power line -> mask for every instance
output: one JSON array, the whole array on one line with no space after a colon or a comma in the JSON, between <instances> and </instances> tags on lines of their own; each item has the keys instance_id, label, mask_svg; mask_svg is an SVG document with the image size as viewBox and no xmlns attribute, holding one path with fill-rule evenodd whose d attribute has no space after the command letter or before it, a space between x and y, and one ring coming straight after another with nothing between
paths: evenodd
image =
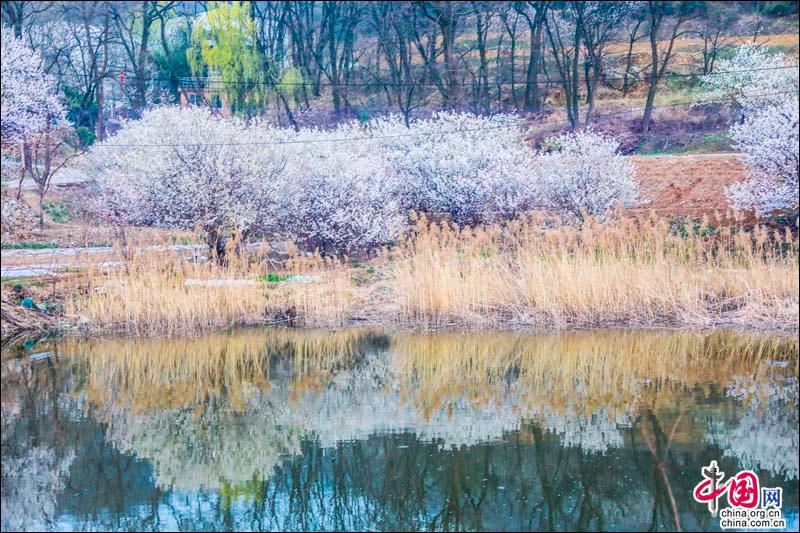
<instances>
[{"instance_id":1,"label":"power line","mask_svg":"<svg viewBox=\"0 0 800 533\"><path fill-rule=\"evenodd\" d=\"M376 140L396 138L421 137L503 129L519 125L518 121L512 124L475 128L467 128L451 130L430 132L420 132L394 135L347 137L280 141L266 142L237 142L215 143L158 143L126 144L100 143L93 146L97 148L105 147L118 148L158 147L165 148L190 147L221 146L263 146L297 144L314 144L332 142L343 142L367 140ZM659 109L727 102L734 100L728 96L727 98L700 101L683 102L653 106L653 109ZM629 114L638 111L643 111L646 107L630 108L616 112L592 115L596 119ZM777 92L757 94L751 97L762 97L783 94L795 94L795 91L777 91ZM553 126L563 124L569 124L569 120L563 120L540 125L545 126Z\"/></svg>"},{"instance_id":2,"label":"power line","mask_svg":"<svg viewBox=\"0 0 800 533\"><path fill-rule=\"evenodd\" d=\"M421 86L432 87L438 87L437 82L324 82L317 83L309 82L288 82L287 83L262 81L224 80L209 77L195 77L191 79L204 84L257 86L267 86L271 87L284 86L321 87L413 87ZM778 67L767 67L743 70L717 71L705 74L695 73L666 73L660 78L691 77L714 75L738 74L762 71L789 69L799 69L800 65L787 65ZM505 85L511 85L523 87L530 85L542 85L572 83L574 80L554 79L533 82L521 81L496 81L489 84L490 86ZM628 80L641 81L641 78L632 75L628 77L617 77L583 78L578 80L579 82L610 81L623 81ZM176 82L181 86L181 78L145 77L125 77L125 80L141 80L153 82ZM476 82L458 82L457 86L472 87ZM450 82L442 82L442 85L450 85Z\"/></svg>"}]
</instances>

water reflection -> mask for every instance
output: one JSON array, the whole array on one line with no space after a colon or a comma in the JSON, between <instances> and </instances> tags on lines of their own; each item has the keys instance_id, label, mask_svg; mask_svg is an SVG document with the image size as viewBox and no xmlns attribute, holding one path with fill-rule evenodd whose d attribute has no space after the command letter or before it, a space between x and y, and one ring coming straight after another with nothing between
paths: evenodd
<instances>
[{"instance_id":1,"label":"water reflection","mask_svg":"<svg viewBox=\"0 0 800 533\"><path fill-rule=\"evenodd\" d=\"M215 529L576 529L716 527L704 507L694 503L689 494L701 465L717 458L724 469L754 468L765 484L784 486L785 510L796 515L798 494L798 344L796 338L727 332L707 334L625 331L541 335L495 334L386 335L364 330L329 332L247 330L190 340L67 340L48 347L49 355L5 360L3 364L2 529L68 528Z\"/></svg>"}]
</instances>

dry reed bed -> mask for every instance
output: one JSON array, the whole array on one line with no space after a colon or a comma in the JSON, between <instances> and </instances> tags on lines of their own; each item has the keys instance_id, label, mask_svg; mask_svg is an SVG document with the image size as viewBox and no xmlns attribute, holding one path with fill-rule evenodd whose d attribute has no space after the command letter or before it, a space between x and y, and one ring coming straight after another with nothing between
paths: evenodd
<instances>
[{"instance_id":1,"label":"dry reed bed","mask_svg":"<svg viewBox=\"0 0 800 533\"><path fill-rule=\"evenodd\" d=\"M67 317L97 329L137 335L178 335L248 324L282 323L310 327L338 327L364 322L428 328L546 328L559 329L612 326L666 326L698 328L724 326L797 329L799 320L798 243L789 229L777 230L761 225L749 230L713 229L704 223L688 236L675 233L664 219L618 220L613 224L591 222L548 229L538 220L527 219L504 224L460 229L444 223L434 224L423 219L404 241L374 257L366 266L353 267L345 260L297 254L283 266L282 274L314 276L312 282L261 282L268 270L265 262L253 257L233 257L225 267L212 261L197 263L175 255L133 255L122 269L90 268L75 279L74 296L67 304ZM186 280L246 280L246 285L186 286Z\"/></svg>"},{"instance_id":2,"label":"dry reed bed","mask_svg":"<svg viewBox=\"0 0 800 533\"><path fill-rule=\"evenodd\" d=\"M553 328L587 327L616 325L708 327L718 325L797 327L798 319L798 243L789 230L777 231L761 226L748 231L724 229L712 233L706 223L696 229L697 236L682 237L671 230L667 221L653 218L643 221L622 220L612 225L593 222L549 231L529 222L516 222L507 226L460 230L447 226L424 228L410 237L395 265L392 282L402 315L430 325L524 325Z\"/></svg>"}]
</instances>

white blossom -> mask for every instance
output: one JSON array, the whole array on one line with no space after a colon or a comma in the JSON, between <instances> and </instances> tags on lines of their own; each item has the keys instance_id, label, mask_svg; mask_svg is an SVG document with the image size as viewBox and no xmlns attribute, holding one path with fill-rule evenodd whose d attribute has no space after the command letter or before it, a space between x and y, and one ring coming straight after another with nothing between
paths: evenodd
<instances>
[{"instance_id":1,"label":"white blossom","mask_svg":"<svg viewBox=\"0 0 800 533\"><path fill-rule=\"evenodd\" d=\"M775 104L785 101L791 91L798 91L798 70L791 67L790 60L782 54L770 54L766 47L753 44L747 44L737 48L733 56L728 59L724 58L719 60L714 71L701 78L702 87L714 98L734 98L736 102L746 110L771 104Z\"/></svg>"},{"instance_id":2,"label":"white blossom","mask_svg":"<svg viewBox=\"0 0 800 533\"><path fill-rule=\"evenodd\" d=\"M304 244L317 248L348 252L364 249L393 242L408 226L408 218L399 201L397 176L391 172L375 141L364 138L366 133L357 123L350 123L331 130L306 129L294 134L286 133L288 143L282 147L287 160L285 176L286 203L282 207L280 227L289 232Z\"/></svg>"},{"instance_id":3,"label":"white blossom","mask_svg":"<svg viewBox=\"0 0 800 533\"><path fill-rule=\"evenodd\" d=\"M752 377L738 378L727 388L726 394L748 405L742 406L744 413L736 427L732 428L720 423L713 425L706 436L706 441L716 444L722 449L725 456L735 458L742 468L767 471L774 475L784 477L787 481L798 479L799 463L797 451L799 439L797 402L798 398L798 386L795 378L765 383L755 383Z\"/></svg>"},{"instance_id":4,"label":"white blossom","mask_svg":"<svg viewBox=\"0 0 800 533\"><path fill-rule=\"evenodd\" d=\"M58 96L56 80L45 73L39 53L27 46L21 39L15 38L10 30L4 29L2 36L0 91L2 101L0 107L0 122L3 142L18 142L39 134L50 124L65 121L65 110Z\"/></svg>"},{"instance_id":5,"label":"white blossom","mask_svg":"<svg viewBox=\"0 0 800 533\"><path fill-rule=\"evenodd\" d=\"M210 233L237 230L245 233L273 222L280 191L279 177L285 164L281 154L269 145L271 130L247 126L239 119L222 119L201 108L162 107L147 111L140 120L127 122L120 133L92 149L90 164L111 212L128 223L189 229L201 228Z\"/></svg>"},{"instance_id":6,"label":"white blossom","mask_svg":"<svg viewBox=\"0 0 800 533\"><path fill-rule=\"evenodd\" d=\"M364 125L353 121L329 130L308 128L297 131L272 127L262 122L220 118L205 110L165 107L147 111L141 121L127 123L120 134L93 149L92 166L111 211L132 224L205 229L208 233L260 230L294 237L300 244L328 252L352 252L394 242L407 229L412 210L447 214L459 224L511 217L535 205L564 210L579 216L584 211L597 216L621 203L628 206L637 198L632 165L617 152L617 142L590 132L568 135L551 141L552 151L538 154L526 144L518 119L505 115L489 118L457 113L441 113L406 126L400 117L389 116Z\"/></svg>"},{"instance_id":7,"label":"white blossom","mask_svg":"<svg viewBox=\"0 0 800 533\"><path fill-rule=\"evenodd\" d=\"M400 118L396 116L376 120L370 128L380 139L384 155L401 186L402 201L407 208L421 211L450 214L454 222L461 224L474 221L479 218L511 217L525 207L531 196L531 170L534 153L525 143L519 118L508 115L486 117L465 113L448 113L440 112L428 119L413 121L407 129Z\"/></svg>"},{"instance_id":8,"label":"white blossom","mask_svg":"<svg viewBox=\"0 0 800 533\"><path fill-rule=\"evenodd\" d=\"M544 151L538 154L535 163L535 184L538 200L545 209L561 211L579 218L585 214L598 216L621 205L629 208L638 201L638 184L634 178L634 167L630 160L619 153L619 142L611 138L589 131L565 134L548 140Z\"/></svg>"},{"instance_id":9,"label":"white blossom","mask_svg":"<svg viewBox=\"0 0 800 533\"><path fill-rule=\"evenodd\" d=\"M798 177L800 130L798 119L799 102L796 92L792 97L784 98L782 102L749 111L743 123L735 125L730 129L735 148L742 152L749 169L748 176L744 182L733 184L726 191L736 209L753 210L761 214L765 214L782 209L796 209L798 205Z\"/></svg>"}]
</instances>

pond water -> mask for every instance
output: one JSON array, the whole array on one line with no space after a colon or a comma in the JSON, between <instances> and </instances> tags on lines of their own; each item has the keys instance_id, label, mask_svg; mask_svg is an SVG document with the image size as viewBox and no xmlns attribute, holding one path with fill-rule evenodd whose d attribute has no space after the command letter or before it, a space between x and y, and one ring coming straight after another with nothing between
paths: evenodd
<instances>
[{"instance_id":1,"label":"pond water","mask_svg":"<svg viewBox=\"0 0 800 533\"><path fill-rule=\"evenodd\" d=\"M511 334L389 334L365 330L324 331L242 330L194 339L61 339L2 354L2 530L717 530L720 521L691 496L703 468L715 459L727 478L751 468L763 487L782 487L782 512L789 529L798 530L798 344L797 337L736 332L691 333L679 332L609 331L537 335Z\"/></svg>"}]
</instances>

